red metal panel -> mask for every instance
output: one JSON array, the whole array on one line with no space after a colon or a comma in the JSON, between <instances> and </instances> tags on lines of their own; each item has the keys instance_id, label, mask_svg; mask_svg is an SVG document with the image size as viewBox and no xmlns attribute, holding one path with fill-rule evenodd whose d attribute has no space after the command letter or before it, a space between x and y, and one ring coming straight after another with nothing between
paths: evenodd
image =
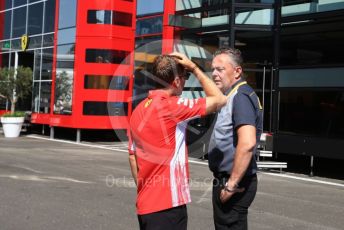
<instances>
[{"instance_id":1,"label":"red metal panel","mask_svg":"<svg viewBox=\"0 0 344 230\"><path fill-rule=\"evenodd\" d=\"M131 96L131 92L127 90L107 90L91 89L81 90L80 94L82 94L83 100L84 101L100 101L119 102L128 102L128 98Z\"/></svg>"},{"instance_id":2,"label":"red metal panel","mask_svg":"<svg viewBox=\"0 0 344 230\"><path fill-rule=\"evenodd\" d=\"M118 77L120 72L122 76L131 76L132 72L132 66L130 65L118 65L114 64L94 63L87 63L87 65L84 65L82 71L85 73L93 75L111 75L115 76L116 74Z\"/></svg>"},{"instance_id":3,"label":"red metal panel","mask_svg":"<svg viewBox=\"0 0 344 230\"><path fill-rule=\"evenodd\" d=\"M77 118L76 122L79 128L110 129L123 128L127 128L127 123L128 117L120 117L97 116L83 115L83 101L96 101L127 102L131 96L132 92L132 87L128 91L118 90L88 89L84 89L84 75L89 74L121 76L127 76L132 78L133 68L133 62L131 59L129 65L101 63L86 63L86 49L122 50L131 53L134 49L134 20L132 22L132 27L109 25L87 24L87 9L112 10L131 13L133 20L135 17L135 8L133 3L119 0L116 1L112 0L110 1L84 1L80 1L78 12L79 12L77 24L76 51L75 67L76 71L74 81L74 94L75 104L73 108L73 112Z\"/></svg>"},{"instance_id":4,"label":"red metal panel","mask_svg":"<svg viewBox=\"0 0 344 230\"><path fill-rule=\"evenodd\" d=\"M87 13L86 10L90 9L95 10L93 9L108 10L113 10L118 11L131 13L135 14L136 12L135 5L136 7L136 1L131 2L118 0L103 0L85 1L81 1L79 0L78 3L80 9L84 9L84 13L88 14Z\"/></svg>"},{"instance_id":5,"label":"red metal panel","mask_svg":"<svg viewBox=\"0 0 344 230\"><path fill-rule=\"evenodd\" d=\"M50 114L46 114L32 113L31 116L31 122L35 124L35 123L40 124L44 124L48 125L50 124L50 120L51 116Z\"/></svg>"},{"instance_id":6,"label":"red metal panel","mask_svg":"<svg viewBox=\"0 0 344 230\"><path fill-rule=\"evenodd\" d=\"M0 110L0 116L1 116L6 113L11 111L7 110Z\"/></svg>"},{"instance_id":7,"label":"red metal panel","mask_svg":"<svg viewBox=\"0 0 344 230\"><path fill-rule=\"evenodd\" d=\"M133 83L133 72L134 56L133 56L135 37L136 7L136 1L106 0L98 1L78 1L77 12L76 38L74 71L72 115L59 115L53 114L54 98L54 92L56 73L56 45L57 33L55 33L55 40L52 89L51 110L50 115L44 114L33 114L32 122L37 123L48 124L52 126L68 127L73 128L102 129L127 129L132 107L131 103L128 103L128 116L95 116L83 115L83 101L97 101L128 102L131 100ZM111 10L130 13L132 14L132 27L108 25L87 24L87 13L88 9ZM129 90L84 89L84 78L85 74L95 75L128 76L130 79L129 86ZM128 51L130 53L129 60L130 65L124 65L100 63L86 63L85 58L86 49L111 49ZM58 23L58 0L57 1L55 27L55 31L57 31Z\"/></svg>"},{"instance_id":8,"label":"red metal panel","mask_svg":"<svg viewBox=\"0 0 344 230\"><path fill-rule=\"evenodd\" d=\"M93 37L99 38L100 37L104 37L108 38L113 37L128 39L129 39L129 35L130 35L134 36L132 32L132 28L123 26L110 25L100 24L90 24L88 25L80 28L80 32L78 32L79 37L80 36L86 36L90 38ZM91 35L90 31L92 31Z\"/></svg>"},{"instance_id":9,"label":"red metal panel","mask_svg":"<svg viewBox=\"0 0 344 230\"><path fill-rule=\"evenodd\" d=\"M172 52L173 51L174 33L174 28L173 26L169 26L169 15L174 15L175 13L175 8L176 4L175 0L165 0L164 8L163 25L163 35L162 52L163 54Z\"/></svg>"}]
</instances>

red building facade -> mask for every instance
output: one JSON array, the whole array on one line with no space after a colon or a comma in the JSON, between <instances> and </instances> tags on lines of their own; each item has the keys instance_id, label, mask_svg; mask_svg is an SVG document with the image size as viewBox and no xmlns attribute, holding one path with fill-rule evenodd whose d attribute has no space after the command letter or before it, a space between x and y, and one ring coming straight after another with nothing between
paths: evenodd
<instances>
[{"instance_id":1,"label":"red building facade","mask_svg":"<svg viewBox=\"0 0 344 230\"><path fill-rule=\"evenodd\" d=\"M50 113L32 113L32 123L45 124L54 127L64 127L82 129L126 129L131 111L131 100L133 80L133 57L135 25L135 1L121 0L87 1L77 1L76 8L75 39L73 50L73 55L61 55L58 51L59 34L65 32L58 27L61 23L59 1L57 0L56 5L55 35L54 42L53 69L50 106ZM63 67L63 59L74 58L73 78L67 80L71 86L69 90L69 112L57 109L64 102L59 102L61 93L56 91L62 90L58 86L63 72L68 74L68 70Z\"/></svg>"}]
</instances>

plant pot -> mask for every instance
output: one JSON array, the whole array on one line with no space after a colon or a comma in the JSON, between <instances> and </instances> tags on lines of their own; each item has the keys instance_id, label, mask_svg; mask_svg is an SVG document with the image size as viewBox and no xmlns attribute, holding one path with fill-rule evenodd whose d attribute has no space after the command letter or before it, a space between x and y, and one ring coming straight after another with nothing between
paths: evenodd
<instances>
[{"instance_id":1,"label":"plant pot","mask_svg":"<svg viewBox=\"0 0 344 230\"><path fill-rule=\"evenodd\" d=\"M1 117L1 122L3 127L4 135L4 136L8 138L14 138L19 136L22 126L22 125L24 121L24 117Z\"/></svg>"}]
</instances>

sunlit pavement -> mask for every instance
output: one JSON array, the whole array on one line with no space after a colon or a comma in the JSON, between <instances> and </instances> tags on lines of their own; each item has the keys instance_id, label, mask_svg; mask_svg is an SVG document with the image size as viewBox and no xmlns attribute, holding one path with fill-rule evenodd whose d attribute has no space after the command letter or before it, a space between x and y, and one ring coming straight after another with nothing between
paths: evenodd
<instances>
[{"instance_id":1,"label":"sunlit pavement","mask_svg":"<svg viewBox=\"0 0 344 230\"><path fill-rule=\"evenodd\" d=\"M131 179L125 143L84 143L79 144L60 141L52 141L36 136L28 136L15 139L5 139L0 133L0 230L21 229L33 229L37 230L56 229L93 229L125 229L138 229L137 219L135 213L135 186ZM344 223L344 182L320 178L313 178L309 180L308 176L285 174L271 174L260 172L258 193L249 213L249 228L254 230L279 229L343 229ZM189 219L189 229L213 229L211 201L211 176L205 162L193 161L190 165L192 202L188 207Z\"/></svg>"}]
</instances>

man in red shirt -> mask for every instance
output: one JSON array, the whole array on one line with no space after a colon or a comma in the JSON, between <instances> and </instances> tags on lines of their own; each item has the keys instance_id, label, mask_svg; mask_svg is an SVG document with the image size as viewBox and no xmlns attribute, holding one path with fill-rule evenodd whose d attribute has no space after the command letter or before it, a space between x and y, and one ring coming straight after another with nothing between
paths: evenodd
<instances>
[{"instance_id":1,"label":"man in red shirt","mask_svg":"<svg viewBox=\"0 0 344 230\"><path fill-rule=\"evenodd\" d=\"M156 58L153 64L153 74L157 84L156 90L150 91L148 97L138 105L131 116L129 140L129 160L133 176L137 185L137 211L140 229L148 230L159 229L166 230L171 229L182 230L187 228L187 217L186 204L191 201L188 181L189 177L187 148L185 142L186 127L189 120L211 113L219 109L226 103L226 98L211 80L190 60L184 54L173 53L169 55L161 55ZM187 71L192 72L203 87L207 98L189 99L180 97L188 75Z\"/></svg>"}]
</instances>

